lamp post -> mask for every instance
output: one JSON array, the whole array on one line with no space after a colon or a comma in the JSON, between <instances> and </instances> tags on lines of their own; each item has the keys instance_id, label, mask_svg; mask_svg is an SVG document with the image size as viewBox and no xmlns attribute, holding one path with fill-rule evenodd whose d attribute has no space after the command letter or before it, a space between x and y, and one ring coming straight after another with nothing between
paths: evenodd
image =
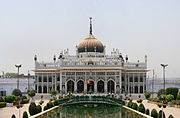
<instances>
[{"instance_id":1,"label":"lamp post","mask_svg":"<svg viewBox=\"0 0 180 118\"><path fill-rule=\"evenodd\" d=\"M17 89L19 89L19 68L21 67L21 63L20 65L16 65L14 66L18 68L18 74L17 85Z\"/></svg>"},{"instance_id":2,"label":"lamp post","mask_svg":"<svg viewBox=\"0 0 180 118\"><path fill-rule=\"evenodd\" d=\"M161 65L163 68L163 82L164 80L163 86L164 91L165 89L165 68L169 65L167 64L161 64Z\"/></svg>"}]
</instances>

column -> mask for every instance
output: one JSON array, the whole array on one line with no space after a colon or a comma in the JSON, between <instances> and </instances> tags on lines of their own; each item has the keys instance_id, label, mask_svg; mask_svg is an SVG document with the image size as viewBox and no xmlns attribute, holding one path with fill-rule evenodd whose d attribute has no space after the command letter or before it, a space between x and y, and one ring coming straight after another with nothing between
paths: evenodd
<instances>
[{"instance_id":1,"label":"column","mask_svg":"<svg viewBox=\"0 0 180 118\"><path fill-rule=\"evenodd\" d=\"M86 73L85 71L85 75L84 84L84 91L87 92L87 78Z\"/></svg>"},{"instance_id":2,"label":"column","mask_svg":"<svg viewBox=\"0 0 180 118\"><path fill-rule=\"evenodd\" d=\"M104 85L105 83L104 88L105 93L107 93L107 76L106 75L107 73L105 71L105 80Z\"/></svg>"},{"instance_id":3,"label":"column","mask_svg":"<svg viewBox=\"0 0 180 118\"><path fill-rule=\"evenodd\" d=\"M122 81L122 71L119 71L119 83L120 95L121 93ZM126 86L125 73L124 75L124 83L125 89L126 91Z\"/></svg>"},{"instance_id":4,"label":"column","mask_svg":"<svg viewBox=\"0 0 180 118\"><path fill-rule=\"evenodd\" d=\"M74 87L74 91L77 92L77 83L76 72L75 73L75 78Z\"/></svg>"},{"instance_id":5,"label":"column","mask_svg":"<svg viewBox=\"0 0 180 118\"><path fill-rule=\"evenodd\" d=\"M97 81L95 79L94 84L94 92L97 93Z\"/></svg>"},{"instance_id":6,"label":"column","mask_svg":"<svg viewBox=\"0 0 180 118\"><path fill-rule=\"evenodd\" d=\"M59 76L60 80L60 90L61 92L59 93L62 93L62 73L61 71Z\"/></svg>"},{"instance_id":7,"label":"column","mask_svg":"<svg viewBox=\"0 0 180 118\"><path fill-rule=\"evenodd\" d=\"M47 73L47 93L49 93L49 81L48 83L49 79L48 77L49 77Z\"/></svg>"},{"instance_id":8,"label":"column","mask_svg":"<svg viewBox=\"0 0 180 118\"><path fill-rule=\"evenodd\" d=\"M44 83L44 75L42 73L42 81L41 85L42 91L40 92L44 93L43 89Z\"/></svg>"},{"instance_id":9,"label":"column","mask_svg":"<svg viewBox=\"0 0 180 118\"><path fill-rule=\"evenodd\" d=\"M55 75L54 79L55 85L55 90L57 90L57 81L56 70L55 71Z\"/></svg>"},{"instance_id":10,"label":"column","mask_svg":"<svg viewBox=\"0 0 180 118\"><path fill-rule=\"evenodd\" d=\"M36 73L35 76L36 77L38 78L36 78L37 82L36 80L37 89L37 93L39 93L39 75L36 76Z\"/></svg>"}]
</instances>

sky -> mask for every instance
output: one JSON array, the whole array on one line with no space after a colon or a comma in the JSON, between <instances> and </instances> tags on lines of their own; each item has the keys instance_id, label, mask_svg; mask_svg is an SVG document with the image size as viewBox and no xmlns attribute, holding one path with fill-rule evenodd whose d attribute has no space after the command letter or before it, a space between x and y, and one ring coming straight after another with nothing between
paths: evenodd
<instances>
[{"instance_id":1,"label":"sky","mask_svg":"<svg viewBox=\"0 0 180 118\"><path fill-rule=\"evenodd\" d=\"M34 68L34 56L36 53L38 57L38 61L51 62L53 58L53 55L59 55L61 51L68 48L71 54L75 54L75 46L77 45L89 35L89 17L93 17L93 33L95 37L103 43L106 47L107 55L115 48L119 49L124 56L128 54L130 62L137 62L137 60L144 61L144 56L147 55L148 59L148 67L149 71L148 76L152 77L152 71L154 68L156 76L162 78L162 68L159 64L163 63L168 64L166 71L166 77L180 77L180 6L180 0L0 0L0 73L5 72L17 72L17 68L13 65L18 64L22 64L22 68L20 69L20 73L27 74L28 70L33 70Z\"/></svg>"}]
</instances>

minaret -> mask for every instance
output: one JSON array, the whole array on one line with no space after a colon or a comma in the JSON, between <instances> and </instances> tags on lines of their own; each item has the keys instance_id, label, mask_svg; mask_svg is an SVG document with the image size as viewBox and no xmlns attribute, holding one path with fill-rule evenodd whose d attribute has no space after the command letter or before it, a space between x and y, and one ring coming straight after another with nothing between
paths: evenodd
<instances>
[{"instance_id":1,"label":"minaret","mask_svg":"<svg viewBox=\"0 0 180 118\"><path fill-rule=\"evenodd\" d=\"M92 35L92 17L88 18L90 19L90 35Z\"/></svg>"}]
</instances>

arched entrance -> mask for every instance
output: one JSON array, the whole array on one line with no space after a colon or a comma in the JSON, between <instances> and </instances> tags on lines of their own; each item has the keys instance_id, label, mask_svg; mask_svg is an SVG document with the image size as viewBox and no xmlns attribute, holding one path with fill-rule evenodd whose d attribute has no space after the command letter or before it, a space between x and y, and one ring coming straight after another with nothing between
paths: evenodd
<instances>
[{"instance_id":1,"label":"arched entrance","mask_svg":"<svg viewBox=\"0 0 180 118\"><path fill-rule=\"evenodd\" d=\"M108 80L108 92L113 93L114 93L115 89L115 86L114 81L110 80L109 82Z\"/></svg>"},{"instance_id":2,"label":"arched entrance","mask_svg":"<svg viewBox=\"0 0 180 118\"><path fill-rule=\"evenodd\" d=\"M97 87L97 92L102 93L104 93L104 83L101 79L99 82L98 80Z\"/></svg>"},{"instance_id":3,"label":"arched entrance","mask_svg":"<svg viewBox=\"0 0 180 118\"><path fill-rule=\"evenodd\" d=\"M143 86L140 86L140 93L143 93Z\"/></svg>"},{"instance_id":4,"label":"arched entrance","mask_svg":"<svg viewBox=\"0 0 180 118\"><path fill-rule=\"evenodd\" d=\"M67 83L67 93L69 91L74 92L74 82L71 80L70 79Z\"/></svg>"},{"instance_id":5,"label":"arched entrance","mask_svg":"<svg viewBox=\"0 0 180 118\"><path fill-rule=\"evenodd\" d=\"M47 86L43 86L43 93L47 93Z\"/></svg>"},{"instance_id":6,"label":"arched entrance","mask_svg":"<svg viewBox=\"0 0 180 118\"><path fill-rule=\"evenodd\" d=\"M38 86L38 93L42 93L42 87L40 86Z\"/></svg>"},{"instance_id":7,"label":"arched entrance","mask_svg":"<svg viewBox=\"0 0 180 118\"><path fill-rule=\"evenodd\" d=\"M138 86L135 86L135 93L138 93Z\"/></svg>"},{"instance_id":8,"label":"arched entrance","mask_svg":"<svg viewBox=\"0 0 180 118\"><path fill-rule=\"evenodd\" d=\"M87 92L90 93L94 92L94 82L89 80L88 79L87 86Z\"/></svg>"},{"instance_id":9,"label":"arched entrance","mask_svg":"<svg viewBox=\"0 0 180 118\"><path fill-rule=\"evenodd\" d=\"M84 82L81 80L77 82L77 91L78 93L82 93L83 90L84 92Z\"/></svg>"}]
</instances>

